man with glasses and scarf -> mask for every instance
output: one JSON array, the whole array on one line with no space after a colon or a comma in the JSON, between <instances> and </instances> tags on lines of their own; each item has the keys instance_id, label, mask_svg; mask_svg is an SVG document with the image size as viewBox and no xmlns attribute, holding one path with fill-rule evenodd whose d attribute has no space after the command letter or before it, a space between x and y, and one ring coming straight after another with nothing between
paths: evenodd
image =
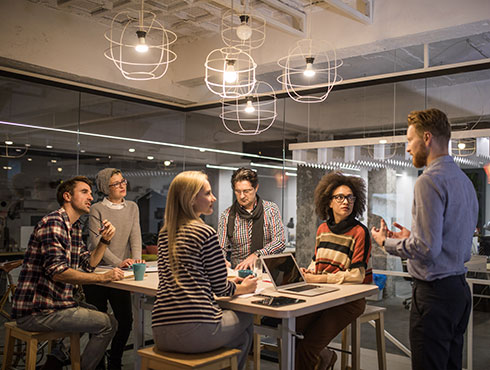
<instances>
[{"instance_id":1,"label":"man with glasses and scarf","mask_svg":"<svg viewBox=\"0 0 490 370\"><path fill-rule=\"evenodd\" d=\"M115 268L103 274L92 273L102 258L115 233L115 228L108 220L102 220L97 229L101 237L95 248L89 253L82 239L82 226L79 217L90 212L92 199L91 182L87 177L78 176L59 184L57 191L57 200L61 207L47 215L37 224L31 236L25 255L12 305L12 314L19 328L30 331L55 331L89 333L91 336L81 357L81 369L93 370L102 357L116 330L117 323L113 316L86 307L74 299L74 284L91 284L109 282L122 279L124 275L122 270ZM63 364L50 355L43 368L48 370L61 369Z\"/></svg>"},{"instance_id":2,"label":"man with glasses and scarf","mask_svg":"<svg viewBox=\"0 0 490 370\"><path fill-rule=\"evenodd\" d=\"M221 214L218 227L218 234L221 248L230 258L231 266L238 270L245 269L253 269L256 260L262 255L267 255L281 253L285 247L285 233L279 209L275 203L261 199L257 193L259 186L256 172L246 168L240 168L233 173L231 180L232 187L237 200Z\"/></svg>"}]
</instances>

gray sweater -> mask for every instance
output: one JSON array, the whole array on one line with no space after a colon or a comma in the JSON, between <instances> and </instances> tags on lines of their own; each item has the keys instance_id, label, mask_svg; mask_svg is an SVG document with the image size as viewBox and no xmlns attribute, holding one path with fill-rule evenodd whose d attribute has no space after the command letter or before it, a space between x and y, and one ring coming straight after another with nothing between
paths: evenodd
<instances>
[{"instance_id":1,"label":"gray sweater","mask_svg":"<svg viewBox=\"0 0 490 370\"><path fill-rule=\"evenodd\" d=\"M89 217L89 228L97 232L100 229L101 223L97 218L102 220L106 219L114 225L116 229L115 234L111 241L111 243L106 250L101 264L105 265L118 266L125 258L141 259L142 245L141 231L139 221L139 210L137 204L132 201L126 201L126 206L121 209L111 209L101 202L92 205L90 209L90 214L97 217ZM95 249L99 242L101 236L96 236L92 233L89 233L89 238L88 242L89 250Z\"/></svg>"}]
</instances>

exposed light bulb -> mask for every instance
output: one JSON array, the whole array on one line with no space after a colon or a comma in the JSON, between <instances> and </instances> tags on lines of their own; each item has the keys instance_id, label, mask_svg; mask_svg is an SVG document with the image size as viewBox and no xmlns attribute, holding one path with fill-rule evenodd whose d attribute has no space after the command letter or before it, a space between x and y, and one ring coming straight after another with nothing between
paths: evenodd
<instances>
[{"instance_id":1,"label":"exposed light bulb","mask_svg":"<svg viewBox=\"0 0 490 370\"><path fill-rule=\"evenodd\" d=\"M135 149L133 148L129 148L128 151L132 153L136 152L135 151Z\"/></svg>"},{"instance_id":2,"label":"exposed light bulb","mask_svg":"<svg viewBox=\"0 0 490 370\"><path fill-rule=\"evenodd\" d=\"M9 140L5 140L5 144L8 145L12 145L13 143L13 141Z\"/></svg>"},{"instance_id":3,"label":"exposed light bulb","mask_svg":"<svg viewBox=\"0 0 490 370\"><path fill-rule=\"evenodd\" d=\"M168 167L169 166L172 164L172 161L168 160L166 160L162 163L164 163L164 166Z\"/></svg>"},{"instance_id":4,"label":"exposed light bulb","mask_svg":"<svg viewBox=\"0 0 490 370\"><path fill-rule=\"evenodd\" d=\"M144 31L138 30L140 31L136 31L136 32L138 39L138 43L135 47L135 49L137 52L144 53L148 51L149 49L148 45L146 43L146 32Z\"/></svg>"},{"instance_id":5,"label":"exposed light bulb","mask_svg":"<svg viewBox=\"0 0 490 370\"><path fill-rule=\"evenodd\" d=\"M240 19L241 23L236 29L236 32L239 39L243 41L249 40L252 34L252 29L248 23L249 21L249 16L247 15L240 15Z\"/></svg>"},{"instance_id":6,"label":"exposed light bulb","mask_svg":"<svg viewBox=\"0 0 490 370\"><path fill-rule=\"evenodd\" d=\"M303 72L304 76L309 77L313 77L316 73L313 67L314 58L312 57L307 57L306 60L306 68Z\"/></svg>"},{"instance_id":7,"label":"exposed light bulb","mask_svg":"<svg viewBox=\"0 0 490 370\"><path fill-rule=\"evenodd\" d=\"M246 106L244 110L247 113L253 113L255 110L254 106L252 104L252 100L250 99L248 99L246 103Z\"/></svg>"},{"instance_id":8,"label":"exposed light bulb","mask_svg":"<svg viewBox=\"0 0 490 370\"><path fill-rule=\"evenodd\" d=\"M232 83L236 82L237 78L237 72L235 71L235 67L234 65L236 61L234 60L226 60L226 68L224 74L224 79L226 83Z\"/></svg>"},{"instance_id":9,"label":"exposed light bulb","mask_svg":"<svg viewBox=\"0 0 490 370\"><path fill-rule=\"evenodd\" d=\"M148 155L147 158L149 160L153 160L154 158L154 156Z\"/></svg>"},{"instance_id":10,"label":"exposed light bulb","mask_svg":"<svg viewBox=\"0 0 490 370\"><path fill-rule=\"evenodd\" d=\"M458 147L460 150L464 150L466 148L466 144L462 142L460 142L458 143Z\"/></svg>"}]
</instances>

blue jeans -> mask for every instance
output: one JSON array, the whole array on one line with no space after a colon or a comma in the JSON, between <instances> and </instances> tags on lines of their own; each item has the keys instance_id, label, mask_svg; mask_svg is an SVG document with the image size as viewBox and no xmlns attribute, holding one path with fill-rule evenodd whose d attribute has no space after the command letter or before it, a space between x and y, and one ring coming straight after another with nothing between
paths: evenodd
<instances>
[{"instance_id":1,"label":"blue jeans","mask_svg":"<svg viewBox=\"0 0 490 370\"><path fill-rule=\"evenodd\" d=\"M241 352L238 357L238 369L244 369L246 362L253 340L253 322L252 315L244 313L228 310L224 310L222 318L220 322L216 324L206 323L196 323L165 325L153 327L153 336L156 348L161 351L188 353L202 353L211 351L222 347L239 349Z\"/></svg>"},{"instance_id":2,"label":"blue jeans","mask_svg":"<svg viewBox=\"0 0 490 370\"><path fill-rule=\"evenodd\" d=\"M102 358L107 347L111 341L117 329L117 322L113 316L94 310L81 307L63 309L52 313L31 315L20 318L16 320L18 327L24 330L33 331L58 331L88 333L92 334L81 357L81 370L93 370Z\"/></svg>"}]
</instances>

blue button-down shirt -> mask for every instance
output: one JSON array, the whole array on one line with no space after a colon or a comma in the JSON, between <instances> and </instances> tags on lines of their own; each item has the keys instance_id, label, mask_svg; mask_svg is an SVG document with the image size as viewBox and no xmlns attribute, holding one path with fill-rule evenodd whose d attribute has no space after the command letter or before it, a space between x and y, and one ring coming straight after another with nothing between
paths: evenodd
<instances>
[{"instance_id":1,"label":"blue button-down shirt","mask_svg":"<svg viewBox=\"0 0 490 370\"><path fill-rule=\"evenodd\" d=\"M456 165L450 156L442 156L433 161L416 181L414 189L414 199L412 209L412 229L410 237L406 239L386 239L385 246L387 252L408 259L408 271L414 278L426 281L431 281L454 275L464 274L467 270L464 263L470 259L472 239L476 227L478 214L478 204L475 190L471 182L464 172Z\"/></svg>"}]
</instances>

